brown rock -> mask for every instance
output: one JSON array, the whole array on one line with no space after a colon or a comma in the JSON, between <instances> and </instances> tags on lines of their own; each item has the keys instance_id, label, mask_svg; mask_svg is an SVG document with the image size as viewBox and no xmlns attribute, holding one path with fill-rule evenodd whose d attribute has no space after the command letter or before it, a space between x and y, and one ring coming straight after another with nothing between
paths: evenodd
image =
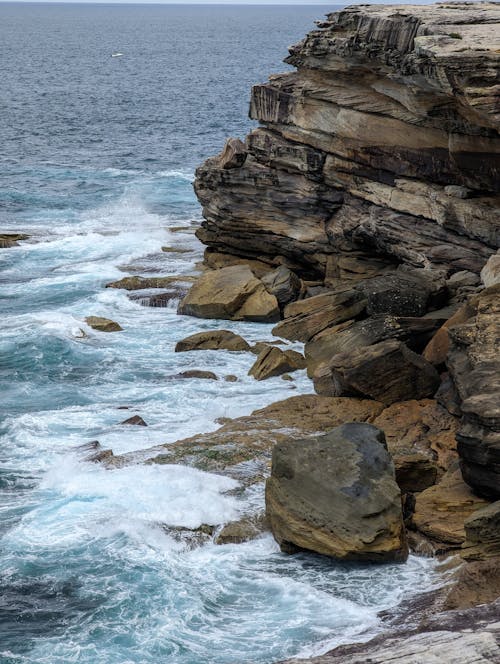
<instances>
[{"instance_id":1,"label":"brown rock","mask_svg":"<svg viewBox=\"0 0 500 664\"><path fill-rule=\"evenodd\" d=\"M175 376L178 378L194 378L214 380L219 380L216 374L210 371L199 370L193 369L195 370L187 370L180 373Z\"/></svg>"},{"instance_id":2,"label":"brown rock","mask_svg":"<svg viewBox=\"0 0 500 664\"><path fill-rule=\"evenodd\" d=\"M475 512L471 516L467 518L464 524L466 539L462 547L462 557L467 560L476 560L490 558L496 556L500 556L500 501L497 501Z\"/></svg>"},{"instance_id":3,"label":"brown rock","mask_svg":"<svg viewBox=\"0 0 500 664\"><path fill-rule=\"evenodd\" d=\"M271 322L279 320L279 310L276 298L267 292L262 282L256 278L247 266L233 266L218 270L210 271L200 277L180 304L177 313L204 318L239 320L245 320L259 322Z\"/></svg>"},{"instance_id":4,"label":"brown rock","mask_svg":"<svg viewBox=\"0 0 500 664\"><path fill-rule=\"evenodd\" d=\"M262 277L262 281L269 292L275 296L280 306L283 307L293 301L298 299L302 292L305 290L302 282L298 276L284 265L283 265Z\"/></svg>"},{"instance_id":5,"label":"brown rock","mask_svg":"<svg viewBox=\"0 0 500 664\"><path fill-rule=\"evenodd\" d=\"M436 333L423 351L423 357L432 364L439 366L445 363L449 348L449 343L448 329L456 325L462 324L471 316L472 312L471 308L468 304L464 304L452 317L448 319Z\"/></svg>"},{"instance_id":6,"label":"brown rock","mask_svg":"<svg viewBox=\"0 0 500 664\"><path fill-rule=\"evenodd\" d=\"M246 351L250 350L249 344L239 335L227 330L210 330L194 334L178 342L175 347L175 352L182 352L198 350L217 350L240 351Z\"/></svg>"},{"instance_id":7,"label":"brown rock","mask_svg":"<svg viewBox=\"0 0 500 664\"><path fill-rule=\"evenodd\" d=\"M447 592L442 609L449 610L465 609L495 601L500 595L500 556L489 560L470 563L461 566L452 579L451 589Z\"/></svg>"},{"instance_id":8,"label":"brown rock","mask_svg":"<svg viewBox=\"0 0 500 664\"><path fill-rule=\"evenodd\" d=\"M217 158L219 167L225 169L240 168L244 163L247 157L247 153L245 145L241 140L234 138L228 138L222 152Z\"/></svg>"},{"instance_id":9,"label":"brown rock","mask_svg":"<svg viewBox=\"0 0 500 664\"><path fill-rule=\"evenodd\" d=\"M371 425L350 423L336 428L327 434L304 440L295 440L277 445L273 450L271 478L266 482L266 513L274 536L284 551L289 552L304 549L341 559L383 562L405 559L408 553L401 510L401 495L394 477L394 468L386 448L383 432Z\"/></svg>"},{"instance_id":10,"label":"brown rock","mask_svg":"<svg viewBox=\"0 0 500 664\"><path fill-rule=\"evenodd\" d=\"M240 265L248 266L257 278L261 278L266 274L273 270L273 265L256 259L244 258L227 253L223 253L207 248L204 254L204 265L213 270L220 269L236 265Z\"/></svg>"},{"instance_id":11,"label":"brown rock","mask_svg":"<svg viewBox=\"0 0 500 664\"><path fill-rule=\"evenodd\" d=\"M93 316L85 317L85 322L92 328L98 331L105 332L110 332L121 331L124 329L117 323L109 319L100 317Z\"/></svg>"},{"instance_id":12,"label":"brown rock","mask_svg":"<svg viewBox=\"0 0 500 664\"><path fill-rule=\"evenodd\" d=\"M486 501L474 495L468 486L464 483L459 470L450 469L443 477L438 484L425 490L417 495L413 520L414 527L425 535L446 544L450 549L457 548L465 541L465 533L464 524L467 518L476 511L487 505Z\"/></svg>"},{"instance_id":13,"label":"brown rock","mask_svg":"<svg viewBox=\"0 0 500 664\"><path fill-rule=\"evenodd\" d=\"M165 288L177 282L189 282L194 280L194 277L186 275L181 277L176 276L160 277L148 277L132 276L123 278L117 281L106 284L106 288L115 288L129 290L137 290L157 288Z\"/></svg>"},{"instance_id":14,"label":"brown rock","mask_svg":"<svg viewBox=\"0 0 500 664\"><path fill-rule=\"evenodd\" d=\"M347 288L336 291L332 291L289 304L284 311L284 320L273 329L273 334L294 341L308 341L326 328L336 325L359 315L365 309L366 301L358 291Z\"/></svg>"},{"instance_id":15,"label":"brown rock","mask_svg":"<svg viewBox=\"0 0 500 664\"><path fill-rule=\"evenodd\" d=\"M459 425L459 420L451 415L434 400L426 399L395 403L386 408L374 421L375 425L384 431L389 450L395 463L397 480L400 464L405 463L405 456L410 460L426 459L429 465L429 478L438 471L439 476L458 460L455 435ZM405 486L401 490L418 491L428 487L412 488Z\"/></svg>"},{"instance_id":16,"label":"brown rock","mask_svg":"<svg viewBox=\"0 0 500 664\"><path fill-rule=\"evenodd\" d=\"M264 513L251 517L246 517L234 522L230 522L224 526L217 535L214 542L219 545L228 544L241 543L255 539L268 530L269 527Z\"/></svg>"},{"instance_id":17,"label":"brown rock","mask_svg":"<svg viewBox=\"0 0 500 664\"><path fill-rule=\"evenodd\" d=\"M439 377L436 371L426 360L409 350L403 343L396 341L386 341L367 347L363 347L351 353L342 353L334 356L328 364L319 366L313 377L315 389L318 393L331 396L365 396L381 401L386 404L413 399L420 399L432 396L439 386Z\"/></svg>"},{"instance_id":18,"label":"brown rock","mask_svg":"<svg viewBox=\"0 0 500 664\"><path fill-rule=\"evenodd\" d=\"M26 234L10 233L2 233L0 236L0 248L9 248L14 246L18 246L19 242L28 239L30 236Z\"/></svg>"},{"instance_id":19,"label":"brown rock","mask_svg":"<svg viewBox=\"0 0 500 664\"><path fill-rule=\"evenodd\" d=\"M248 373L257 380L262 380L297 370L305 368L305 358L299 353L292 350L283 351L275 347L268 347L262 351Z\"/></svg>"}]
</instances>

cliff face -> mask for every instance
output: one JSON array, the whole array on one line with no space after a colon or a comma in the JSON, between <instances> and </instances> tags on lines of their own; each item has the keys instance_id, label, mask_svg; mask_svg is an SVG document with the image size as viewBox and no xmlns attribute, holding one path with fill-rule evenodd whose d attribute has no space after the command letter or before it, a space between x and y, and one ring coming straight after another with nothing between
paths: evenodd
<instances>
[{"instance_id":1,"label":"cliff face","mask_svg":"<svg viewBox=\"0 0 500 664\"><path fill-rule=\"evenodd\" d=\"M303 274L335 278L347 262L375 253L395 262L444 272L447 277L460 270L478 272L499 243L498 209L500 184L500 107L498 66L500 58L500 6L488 3L421 6L355 6L330 15L300 43L292 47L286 62L295 66L297 71L275 76L252 90L250 116L263 125L248 135L237 160L208 159L197 171L195 187L206 219L198 233L200 240L217 251L287 263Z\"/></svg>"},{"instance_id":2,"label":"cliff face","mask_svg":"<svg viewBox=\"0 0 500 664\"><path fill-rule=\"evenodd\" d=\"M207 245L206 261L212 268L228 264L229 254L291 269L307 282L297 301L287 305L275 333L288 339L305 341L308 370L318 393L331 396L362 395L390 403L432 396L439 381L433 365L441 372L447 366L454 384L444 381L438 397L453 415L463 417L457 439L464 479L480 494L500 498L500 429L498 411L499 370L498 263L500 187L500 5L491 3L446 3L429 6L354 6L332 14L290 51L287 60L297 71L274 76L251 91L250 116L262 124L242 141L230 139L221 155L208 159L196 172L195 190L203 207L204 220L196 235ZM420 356L430 338L444 322L443 328Z\"/></svg>"}]
</instances>

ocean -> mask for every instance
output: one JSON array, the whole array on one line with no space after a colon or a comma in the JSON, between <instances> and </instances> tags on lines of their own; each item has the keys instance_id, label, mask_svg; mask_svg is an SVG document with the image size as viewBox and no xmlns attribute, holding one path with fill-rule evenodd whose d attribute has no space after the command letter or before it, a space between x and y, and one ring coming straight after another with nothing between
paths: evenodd
<instances>
[{"instance_id":1,"label":"ocean","mask_svg":"<svg viewBox=\"0 0 500 664\"><path fill-rule=\"evenodd\" d=\"M293 385L277 378L259 382L246 375L254 357L248 353L173 353L175 342L196 331L225 327L253 340L269 338L271 326L210 321L177 316L175 299L162 308L147 307L123 290L105 289L105 284L133 273L146 276L191 275L204 250L192 234L202 214L191 188L195 166L220 150L227 136L243 137L252 126L247 116L250 86L285 68L286 46L300 39L330 7L295 6L0 4L0 233L23 232L31 236L19 246L0 250L0 663L109 664L269 663L295 655L310 655L378 631L377 612L434 583L434 563L412 556L405 565L370 566L338 564L317 556L281 554L270 534L245 544L191 548L173 539L163 525L195 528L204 523L224 523L263 504L262 486L238 495L234 480L181 466L138 465L112 470L87 462L80 446L96 439L119 455L217 428L216 418L241 416L277 400L313 390L303 371ZM178 379L177 373L194 368L239 376L238 382ZM119 321L124 331L113 334L94 332L84 321L91 314ZM149 427L124 426L121 420L138 413ZM184 249L185 253L161 252L162 246Z\"/></svg>"}]
</instances>

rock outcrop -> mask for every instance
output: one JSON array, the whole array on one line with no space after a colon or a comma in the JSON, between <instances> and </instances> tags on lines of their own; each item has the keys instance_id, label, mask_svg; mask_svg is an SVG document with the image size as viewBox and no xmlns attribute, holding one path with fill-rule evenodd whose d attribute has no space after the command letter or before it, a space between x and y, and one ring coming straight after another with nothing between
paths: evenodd
<instances>
[{"instance_id":1,"label":"rock outcrop","mask_svg":"<svg viewBox=\"0 0 500 664\"><path fill-rule=\"evenodd\" d=\"M239 335L227 330L211 330L197 333L183 339L176 344L175 348L175 352L181 352L207 350L250 351L250 345Z\"/></svg>"},{"instance_id":2,"label":"rock outcrop","mask_svg":"<svg viewBox=\"0 0 500 664\"><path fill-rule=\"evenodd\" d=\"M324 435L304 440L295 440L276 445L273 451L271 476L266 483L266 514L273 534L283 550L291 552L304 549L341 559L384 562L405 560L408 552L403 524L400 491L395 480L394 466L388 453L383 432L372 425L351 423L339 427Z\"/></svg>"},{"instance_id":3,"label":"rock outcrop","mask_svg":"<svg viewBox=\"0 0 500 664\"><path fill-rule=\"evenodd\" d=\"M197 171L195 186L206 219L197 233L204 244L222 252L282 261L298 268L302 275L333 273L346 258L376 253L393 261L449 274L465 270L478 273L499 242L495 213L499 191L498 28L500 9L496 3L455 3L426 6L354 6L332 14L291 50L287 60L297 71L275 76L252 90L250 116L263 125L247 136L244 148L238 143L238 160L232 159L230 169L221 157L209 159Z\"/></svg>"},{"instance_id":4,"label":"rock outcrop","mask_svg":"<svg viewBox=\"0 0 500 664\"><path fill-rule=\"evenodd\" d=\"M85 322L93 329L103 332L109 332L122 331L123 329L118 323L112 320L102 317L90 316L85 318Z\"/></svg>"}]
</instances>

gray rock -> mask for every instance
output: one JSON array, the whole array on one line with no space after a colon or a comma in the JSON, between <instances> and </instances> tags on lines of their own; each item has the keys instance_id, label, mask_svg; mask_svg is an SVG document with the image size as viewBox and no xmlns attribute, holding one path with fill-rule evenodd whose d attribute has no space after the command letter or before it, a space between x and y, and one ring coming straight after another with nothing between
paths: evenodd
<instances>
[{"instance_id":1,"label":"gray rock","mask_svg":"<svg viewBox=\"0 0 500 664\"><path fill-rule=\"evenodd\" d=\"M383 432L372 425L349 423L336 428L327 434L303 440L295 440L276 445L273 450L271 475L266 485L266 513L274 536L284 551L292 552L304 549L341 559L385 562L405 559L408 552L403 525L400 490L395 481L394 467L387 449Z\"/></svg>"}]
</instances>

